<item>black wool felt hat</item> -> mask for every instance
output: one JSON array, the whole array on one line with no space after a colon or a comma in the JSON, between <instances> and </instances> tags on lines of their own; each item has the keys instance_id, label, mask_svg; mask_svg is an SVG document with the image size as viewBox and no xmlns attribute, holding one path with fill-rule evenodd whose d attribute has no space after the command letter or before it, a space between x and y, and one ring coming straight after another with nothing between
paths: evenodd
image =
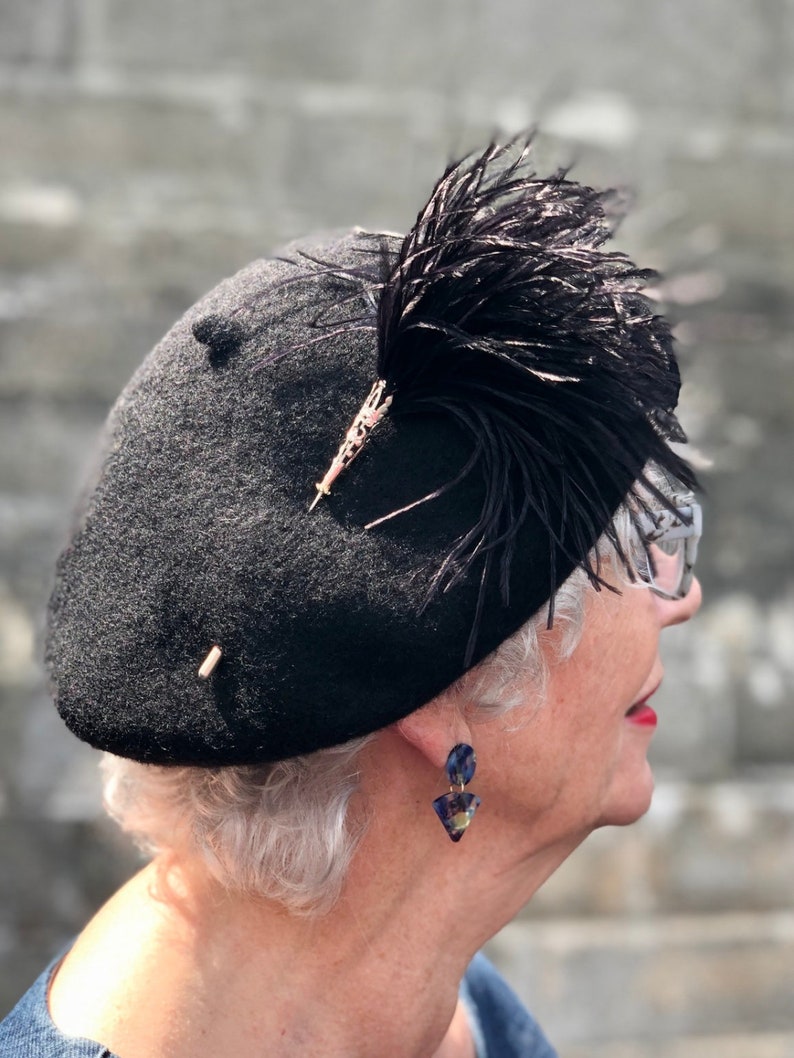
<instances>
[{"instance_id":1,"label":"black wool felt hat","mask_svg":"<svg viewBox=\"0 0 794 1058\"><path fill-rule=\"evenodd\" d=\"M533 616L588 553L650 460L687 484L693 475L667 443L683 438L673 414L680 382L667 327L640 292L650 277L622 255L602 250L610 232L604 218L605 196L557 174L542 180L530 170L527 143L512 143L449 167L406 238L362 232L293 244L281 256L255 262L202 298L154 349L123 392L108 419L103 464L59 564L50 609L46 659L59 712L75 734L95 746L140 761L220 765L281 759L343 742L395 722L437 695Z\"/></svg>"}]
</instances>

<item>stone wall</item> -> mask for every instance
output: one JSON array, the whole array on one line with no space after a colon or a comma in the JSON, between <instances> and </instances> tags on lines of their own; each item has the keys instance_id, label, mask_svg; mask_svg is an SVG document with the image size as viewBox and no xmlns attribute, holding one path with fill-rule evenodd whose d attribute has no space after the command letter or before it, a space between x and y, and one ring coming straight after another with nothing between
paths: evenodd
<instances>
[{"instance_id":1,"label":"stone wall","mask_svg":"<svg viewBox=\"0 0 794 1058\"><path fill-rule=\"evenodd\" d=\"M794 754L794 551L792 286L794 275L794 0L634 0L348 0L344 3L284 0L0 0L0 447L0 916L0 1010L10 1003L53 947L69 936L131 863L96 822L93 756L71 741L51 712L38 672L37 643L50 570L95 432L115 394L149 346L200 293L251 258L311 228L350 225L405 228L447 158L503 131L539 122L538 159L544 167L573 160L580 179L633 185L639 193L621 243L669 276L662 290L675 318L686 379L683 417L695 444L714 464L705 472L707 534L701 566L706 602L698 623L670 632L655 759L670 786L724 798L755 783L787 786ZM722 860L698 860L693 849L709 849L714 827L698 814L688 849L665 848L672 863L698 862L682 875L682 905L634 907L630 900L576 913L661 915L689 907L688 886L720 888ZM558 893L592 884L588 852ZM785 852L764 830L757 842L766 858ZM790 843L794 806L784 798L785 835ZM791 900L777 889L773 910L791 910ZM555 911L554 882L548 915L569 914L565 900ZM725 911L742 911L742 894Z\"/></svg>"}]
</instances>

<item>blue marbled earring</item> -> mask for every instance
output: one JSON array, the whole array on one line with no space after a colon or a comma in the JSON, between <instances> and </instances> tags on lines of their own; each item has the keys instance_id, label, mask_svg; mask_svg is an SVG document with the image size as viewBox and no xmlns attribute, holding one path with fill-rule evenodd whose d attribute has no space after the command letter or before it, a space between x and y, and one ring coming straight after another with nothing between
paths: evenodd
<instances>
[{"instance_id":1,"label":"blue marbled earring","mask_svg":"<svg viewBox=\"0 0 794 1058\"><path fill-rule=\"evenodd\" d=\"M473 748L469 744L461 743L454 746L447 757L446 770L450 785L450 791L433 800L433 807L451 840L458 843L469 825L481 801L477 795L465 791L465 787L473 778L476 768L476 755Z\"/></svg>"}]
</instances>

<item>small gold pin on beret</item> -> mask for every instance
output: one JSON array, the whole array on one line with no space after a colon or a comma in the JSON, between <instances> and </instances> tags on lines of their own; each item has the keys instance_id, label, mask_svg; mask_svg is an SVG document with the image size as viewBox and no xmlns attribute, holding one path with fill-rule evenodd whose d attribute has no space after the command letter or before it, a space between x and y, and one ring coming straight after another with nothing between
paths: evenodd
<instances>
[{"instance_id":1,"label":"small gold pin on beret","mask_svg":"<svg viewBox=\"0 0 794 1058\"><path fill-rule=\"evenodd\" d=\"M366 400L355 416L336 455L321 481L316 483L316 495L308 510L313 510L323 496L330 496L330 487L339 475L359 454L373 429L387 413L393 398L392 393L384 397L387 381L379 378L373 386Z\"/></svg>"},{"instance_id":2,"label":"small gold pin on beret","mask_svg":"<svg viewBox=\"0 0 794 1058\"><path fill-rule=\"evenodd\" d=\"M214 643L198 670L199 677L206 680L212 674L222 655L221 647Z\"/></svg>"}]
</instances>

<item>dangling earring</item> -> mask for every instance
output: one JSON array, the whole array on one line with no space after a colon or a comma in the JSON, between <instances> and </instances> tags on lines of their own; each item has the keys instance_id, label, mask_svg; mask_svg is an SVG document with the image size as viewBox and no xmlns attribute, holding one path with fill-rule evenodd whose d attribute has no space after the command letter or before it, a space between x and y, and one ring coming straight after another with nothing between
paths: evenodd
<instances>
[{"instance_id":1,"label":"dangling earring","mask_svg":"<svg viewBox=\"0 0 794 1058\"><path fill-rule=\"evenodd\" d=\"M450 838L454 842L458 842L469 825L481 801L478 796L464 789L474 776L476 768L476 755L473 748L469 744L461 743L454 746L448 756L446 763L446 771L450 784L450 790L433 801L433 807Z\"/></svg>"}]
</instances>

